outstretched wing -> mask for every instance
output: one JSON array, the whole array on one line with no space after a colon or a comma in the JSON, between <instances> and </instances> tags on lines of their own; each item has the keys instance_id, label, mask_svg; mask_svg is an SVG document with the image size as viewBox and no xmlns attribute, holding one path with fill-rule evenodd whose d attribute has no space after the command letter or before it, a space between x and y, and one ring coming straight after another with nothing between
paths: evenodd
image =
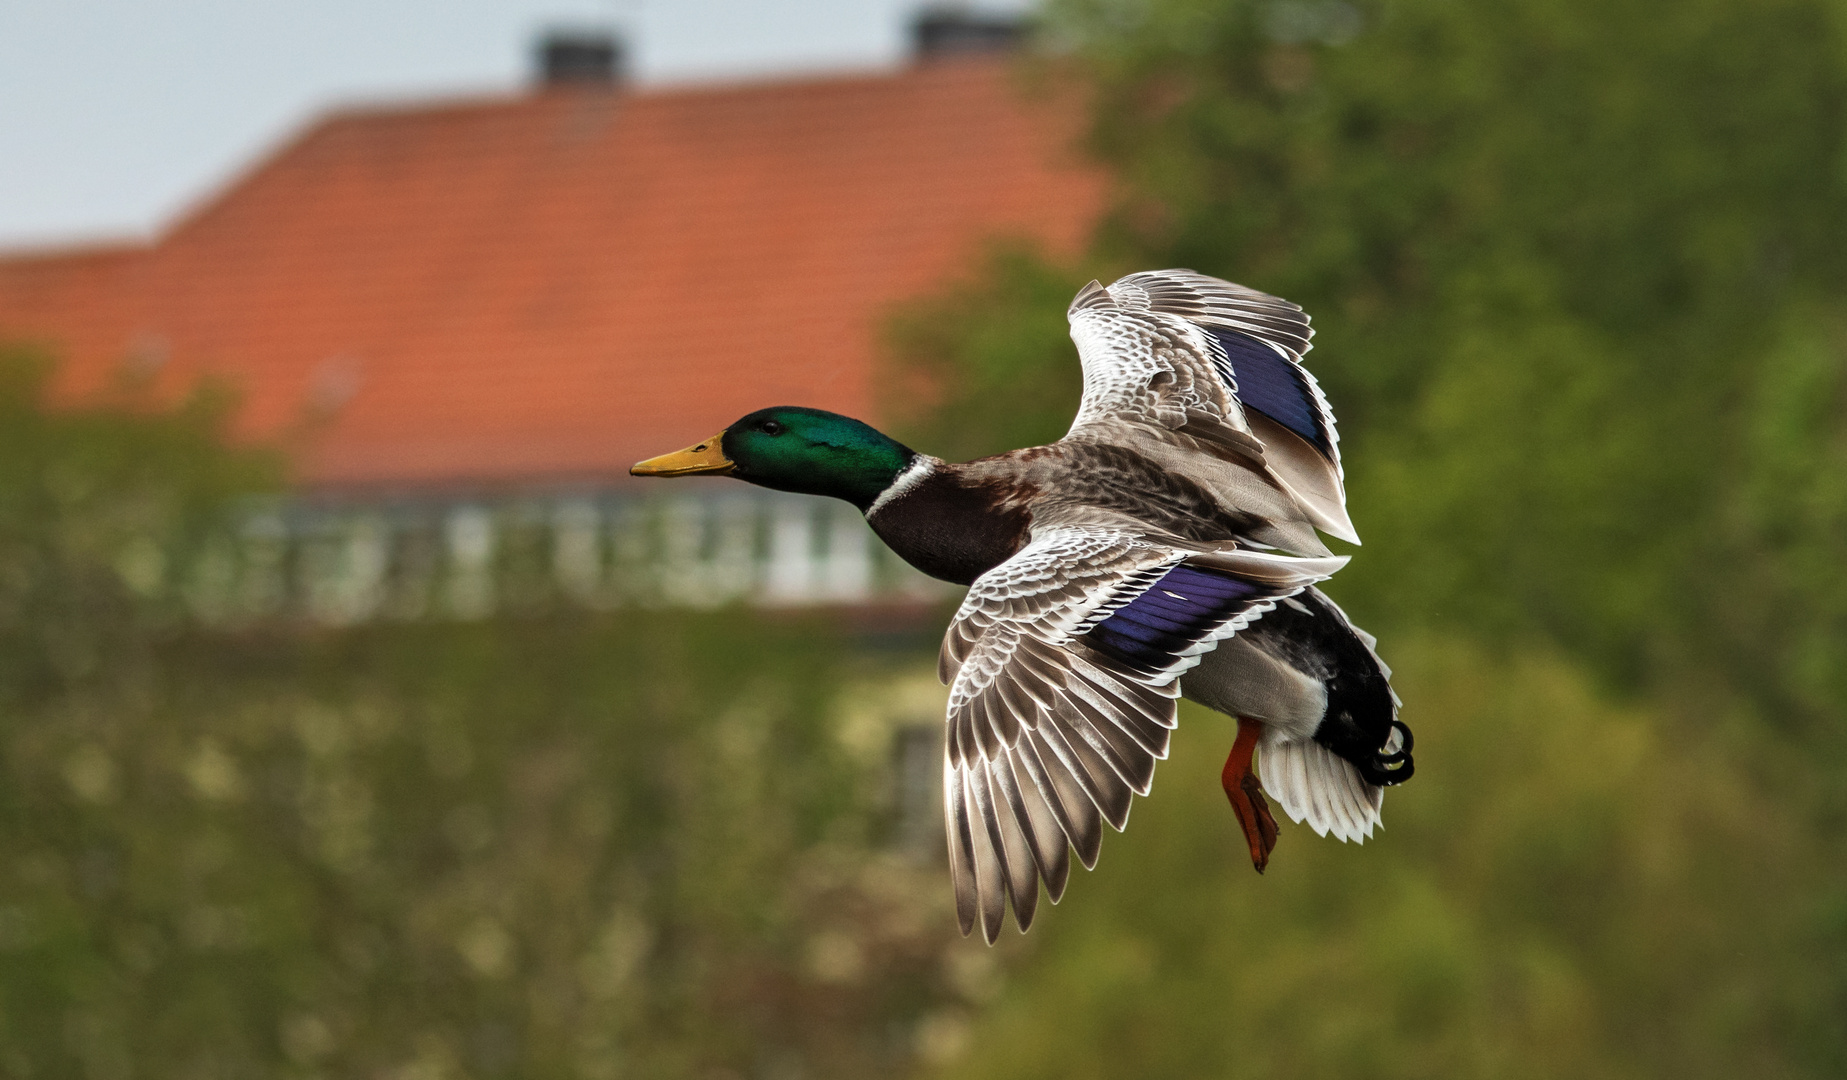
<instances>
[{"instance_id":1,"label":"outstretched wing","mask_svg":"<svg viewBox=\"0 0 1847 1080\"><path fill-rule=\"evenodd\" d=\"M964 934L980 919L985 940L997 937L1009 901L1022 931L1032 923L1041 878L1056 903L1068 879L1071 847L1088 868L1096 862L1104 820L1119 831L1125 826L1132 795L1148 793L1155 761L1166 756L1181 672L1275 603L1339 569L1344 558L1303 559L1255 552L1189 550L1130 532L1092 526L1058 526L1036 530L1026 548L975 581L945 636L939 673L951 687L946 731L945 804L958 916Z\"/></svg>"},{"instance_id":2,"label":"outstretched wing","mask_svg":"<svg viewBox=\"0 0 1847 1080\"><path fill-rule=\"evenodd\" d=\"M1294 303L1185 269L1130 274L1105 289L1094 281L1077 295L1068 313L1085 371L1085 395L1072 431L1123 419L1159 426L1199 440L1205 447L1248 440L1259 447L1263 464L1317 528L1354 543L1359 541L1345 507L1344 480L1333 413L1314 378L1301 364L1312 336L1308 316Z\"/></svg>"}]
</instances>

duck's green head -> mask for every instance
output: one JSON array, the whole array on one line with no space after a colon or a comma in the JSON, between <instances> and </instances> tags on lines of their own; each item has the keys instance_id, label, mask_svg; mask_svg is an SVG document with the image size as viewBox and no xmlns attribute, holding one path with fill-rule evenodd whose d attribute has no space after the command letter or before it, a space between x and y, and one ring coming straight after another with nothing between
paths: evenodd
<instances>
[{"instance_id":1,"label":"duck's green head","mask_svg":"<svg viewBox=\"0 0 1847 1080\"><path fill-rule=\"evenodd\" d=\"M782 405L748 414L712 437L686 449L639 462L630 469L631 475L669 477L704 474L727 475L773 489L841 498L865 511L917 456L914 452L858 420L816 409Z\"/></svg>"}]
</instances>

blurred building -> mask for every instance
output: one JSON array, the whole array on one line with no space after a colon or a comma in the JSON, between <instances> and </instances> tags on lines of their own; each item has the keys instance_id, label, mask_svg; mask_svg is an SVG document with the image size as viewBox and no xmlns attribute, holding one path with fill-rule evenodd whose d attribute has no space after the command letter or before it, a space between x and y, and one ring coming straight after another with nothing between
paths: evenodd
<instances>
[{"instance_id":1,"label":"blurred building","mask_svg":"<svg viewBox=\"0 0 1847 1080\"><path fill-rule=\"evenodd\" d=\"M77 402L131 380L172 396L214 377L239 393L238 435L288 446L299 478L294 497L250 515L245 547L201 579L200 602L235 617L298 611L328 621L485 613L511 601L560 591L584 603L856 602L903 596L928 584L888 558L850 507L715 481L646 488L625 476L631 461L686 444L764 404L805 404L878 420L875 375L884 323L895 304L953 280L993 238L1020 237L1065 254L1081 246L1102 204L1103 181L1074 151L1081 118L1073 95L1024 88L1006 53L1018 30L952 16L919 19L915 60L896 72L647 90L625 86L616 42L595 37L555 37L542 44L534 87L513 97L341 109L314 123L148 244L0 254L0 339L47 344L61 360L56 393Z\"/></svg>"}]
</instances>

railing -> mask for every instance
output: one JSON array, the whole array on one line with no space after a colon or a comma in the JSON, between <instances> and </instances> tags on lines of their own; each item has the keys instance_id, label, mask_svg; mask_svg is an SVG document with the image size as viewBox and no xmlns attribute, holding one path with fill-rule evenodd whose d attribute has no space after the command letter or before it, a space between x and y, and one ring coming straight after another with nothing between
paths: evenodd
<instances>
[{"instance_id":1,"label":"railing","mask_svg":"<svg viewBox=\"0 0 1847 1080\"><path fill-rule=\"evenodd\" d=\"M302 497L253 507L244 516L237 540L207 554L186 588L188 602L203 618L231 623L289 617L340 626L378 619L477 619L503 610L528 610L562 602L598 609L632 606L714 607L738 601L773 607L928 601L943 598L949 587L915 572L885 549L853 508L835 501L763 491L646 497L615 489L473 498L413 497L369 500Z\"/></svg>"}]
</instances>

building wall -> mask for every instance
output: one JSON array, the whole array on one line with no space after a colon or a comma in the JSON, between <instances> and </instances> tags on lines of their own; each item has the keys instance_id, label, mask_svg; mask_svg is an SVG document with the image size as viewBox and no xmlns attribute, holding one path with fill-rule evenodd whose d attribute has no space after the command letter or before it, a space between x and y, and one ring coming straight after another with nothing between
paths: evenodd
<instances>
[{"instance_id":1,"label":"building wall","mask_svg":"<svg viewBox=\"0 0 1847 1080\"><path fill-rule=\"evenodd\" d=\"M602 611L627 606L715 607L739 602L768 607L935 602L953 590L903 564L875 537L855 508L839 501L753 489L648 494L627 486L487 495L285 499L246 508L236 543L219 547L188 572L184 587L190 606L209 621L235 623L281 619L345 625L378 619L469 619L566 603Z\"/></svg>"}]
</instances>

